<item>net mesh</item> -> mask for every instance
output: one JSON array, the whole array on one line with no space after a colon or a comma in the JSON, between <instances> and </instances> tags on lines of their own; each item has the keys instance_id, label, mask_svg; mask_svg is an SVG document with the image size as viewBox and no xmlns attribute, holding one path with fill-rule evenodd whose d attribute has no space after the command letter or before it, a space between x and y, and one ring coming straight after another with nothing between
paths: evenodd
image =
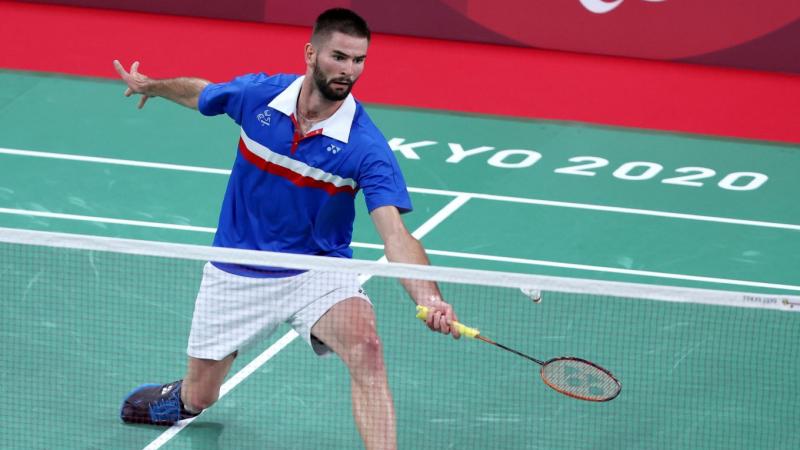
<instances>
[{"instance_id":1,"label":"net mesh","mask_svg":"<svg viewBox=\"0 0 800 450\"><path fill-rule=\"evenodd\" d=\"M235 359L218 402L182 429L123 424L119 416L122 399L140 383L167 383L182 377L187 367L186 350L199 290L207 260L291 269L313 269L318 275L317 298L349 291L353 276L359 276L374 307L381 344L363 342L354 359L381 349L395 409L399 448L592 448L799 448L800 438L796 432L797 375L800 370L800 326L796 296L709 291L425 267L338 260L65 235L3 230L0 234L0 292L3 307L0 334L4 351L0 397L4 412L0 440L6 448L360 448L363 444L352 412L351 378L364 383L375 381L336 358L318 358L303 337L302 314L295 313L271 333L256 333ZM537 365L474 339L458 341L430 332L415 317L415 308L398 279L437 279L445 299L455 305L459 319L491 338L545 361L565 354L590 360L611 371L624 386L620 396L608 403L581 402L556 393L541 382ZM247 289L224 289L217 317L235 313L236 303L262 311L230 322L232 327L256 323L282 301L291 303L303 289L291 291L288 300ZM352 316L336 327L355 333L373 325L362 317ZM229 330L216 328L200 347L214 347ZM378 418L386 403L366 402L366 416ZM544 300L535 305L521 288L541 288Z\"/></svg>"}]
</instances>

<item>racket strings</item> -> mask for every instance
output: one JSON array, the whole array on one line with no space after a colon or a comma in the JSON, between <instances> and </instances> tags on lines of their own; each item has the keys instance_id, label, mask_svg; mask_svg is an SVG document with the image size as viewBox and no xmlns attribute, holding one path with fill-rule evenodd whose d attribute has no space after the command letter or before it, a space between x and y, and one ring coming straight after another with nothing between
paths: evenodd
<instances>
[{"instance_id":1,"label":"racket strings","mask_svg":"<svg viewBox=\"0 0 800 450\"><path fill-rule=\"evenodd\" d=\"M609 373L603 369L589 362L576 358L557 358L546 363L541 370L541 376L545 383L554 389L566 395L584 400L597 401L607 401L616 397L621 389L620 383Z\"/></svg>"}]
</instances>

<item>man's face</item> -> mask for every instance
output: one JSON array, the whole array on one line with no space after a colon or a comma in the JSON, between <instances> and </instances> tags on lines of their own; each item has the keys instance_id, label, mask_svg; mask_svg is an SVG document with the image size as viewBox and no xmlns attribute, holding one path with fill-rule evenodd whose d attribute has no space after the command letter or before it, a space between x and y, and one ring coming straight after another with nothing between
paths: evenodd
<instances>
[{"instance_id":1,"label":"man's face","mask_svg":"<svg viewBox=\"0 0 800 450\"><path fill-rule=\"evenodd\" d=\"M317 87L322 95L329 101L341 101L347 97L363 70L369 41L365 38L356 37L337 32L333 32L327 39L323 39L316 51L313 64L313 78Z\"/></svg>"}]
</instances>

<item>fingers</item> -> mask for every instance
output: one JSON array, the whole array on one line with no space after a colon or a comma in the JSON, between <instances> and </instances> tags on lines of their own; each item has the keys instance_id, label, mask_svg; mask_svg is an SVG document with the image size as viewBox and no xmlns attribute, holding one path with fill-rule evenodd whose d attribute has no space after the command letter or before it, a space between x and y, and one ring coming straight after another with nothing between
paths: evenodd
<instances>
[{"instance_id":1,"label":"fingers","mask_svg":"<svg viewBox=\"0 0 800 450\"><path fill-rule=\"evenodd\" d=\"M461 335L459 329L454 325L457 321L456 317L454 312L453 312L451 308L448 312L447 319L449 323L450 325L451 323L451 333L454 339L460 339Z\"/></svg>"},{"instance_id":2,"label":"fingers","mask_svg":"<svg viewBox=\"0 0 800 450\"><path fill-rule=\"evenodd\" d=\"M142 109L143 108L145 103L150 97L146 95L142 95L140 101L138 105L138 109Z\"/></svg>"},{"instance_id":3,"label":"fingers","mask_svg":"<svg viewBox=\"0 0 800 450\"><path fill-rule=\"evenodd\" d=\"M147 95L143 94L141 88L137 86L137 79L140 83L142 78L147 78L137 72L140 64L140 61L135 61L131 66L130 72L127 72L124 67L120 62L121 61L115 59L113 62L113 66L121 78L125 81L128 86L124 92L124 97L129 97L136 93L140 93L142 95L138 104L138 109L142 109L147 101L150 97Z\"/></svg>"},{"instance_id":4,"label":"fingers","mask_svg":"<svg viewBox=\"0 0 800 450\"><path fill-rule=\"evenodd\" d=\"M117 60L113 60L113 65L117 72L123 79L127 77L128 75L121 63Z\"/></svg>"},{"instance_id":5,"label":"fingers","mask_svg":"<svg viewBox=\"0 0 800 450\"><path fill-rule=\"evenodd\" d=\"M441 310L436 308L431 308L427 318L427 324L429 328L434 331L442 331L442 323L445 318L443 315Z\"/></svg>"},{"instance_id":6,"label":"fingers","mask_svg":"<svg viewBox=\"0 0 800 450\"><path fill-rule=\"evenodd\" d=\"M130 74L127 72L119 61L115 59L113 62L113 65L120 77L125 81L128 86L124 93L124 96L127 97L131 96L134 92L130 85Z\"/></svg>"},{"instance_id":7,"label":"fingers","mask_svg":"<svg viewBox=\"0 0 800 450\"><path fill-rule=\"evenodd\" d=\"M455 321L455 315L450 306L446 304L442 306L431 307L426 320L427 326L433 331L439 332L443 334L452 334L455 339L460 339L460 333L457 328L453 325Z\"/></svg>"},{"instance_id":8,"label":"fingers","mask_svg":"<svg viewBox=\"0 0 800 450\"><path fill-rule=\"evenodd\" d=\"M438 312L438 323L437 330L444 334L449 334L451 330L450 323L447 317L446 312Z\"/></svg>"},{"instance_id":9,"label":"fingers","mask_svg":"<svg viewBox=\"0 0 800 450\"><path fill-rule=\"evenodd\" d=\"M136 61L132 64L130 72L127 72L124 67L120 62L120 61L115 59L113 62L113 65L117 72L122 78L126 78L127 76L132 75L138 73L138 68L141 62Z\"/></svg>"}]
</instances>

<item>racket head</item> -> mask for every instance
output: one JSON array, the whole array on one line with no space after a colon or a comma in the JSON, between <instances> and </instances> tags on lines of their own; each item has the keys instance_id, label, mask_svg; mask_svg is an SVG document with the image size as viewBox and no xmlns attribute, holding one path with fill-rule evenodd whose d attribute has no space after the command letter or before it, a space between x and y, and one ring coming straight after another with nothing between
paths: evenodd
<instances>
[{"instance_id":1,"label":"racket head","mask_svg":"<svg viewBox=\"0 0 800 450\"><path fill-rule=\"evenodd\" d=\"M540 375L546 385L558 392L573 398L586 401L603 402L612 400L618 396L621 391L621 384L609 371L589 361L574 357L557 357L546 362L541 366Z\"/></svg>"}]
</instances>

